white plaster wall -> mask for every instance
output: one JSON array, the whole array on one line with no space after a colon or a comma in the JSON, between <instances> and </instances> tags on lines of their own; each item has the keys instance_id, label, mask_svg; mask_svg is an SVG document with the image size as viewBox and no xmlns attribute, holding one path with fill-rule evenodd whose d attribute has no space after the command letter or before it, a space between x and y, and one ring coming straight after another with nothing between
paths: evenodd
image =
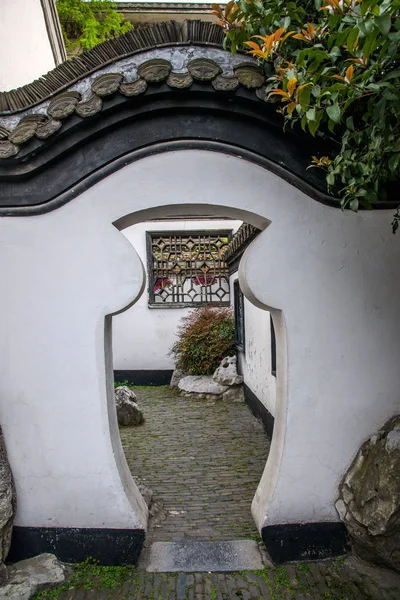
<instances>
[{"instance_id":1,"label":"white plaster wall","mask_svg":"<svg viewBox=\"0 0 400 600\"><path fill-rule=\"evenodd\" d=\"M350 214L317 203L267 170L236 157L204 151L184 150L151 156L128 165L96 184L61 209L37 217L0 218L2 292L0 296L0 418L17 487L18 504L16 524L30 526L134 527L146 524L146 512L129 477L120 446L111 387L110 335L104 319L134 302L143 286L142 268L131 244L115 228L154 218L212 216L237 218L265 229L245 252L238 273L246 298L273 313L276 326L278 357L277 395L274 434L267 466L253 502L253 514L259 528L266 524L338 520L334 505L339 481L363 441L399 410L400 282L398 275L400 240L390 233L391 210Z\"/></svg>"},{"instance_id":2,"label":"white plaster wall","mask_svg":"<svg viewBox=\"0 0 400 600\"><path fill-rule=\"evenodd\" d=\"M7 91L31 82L47 72L56 66L47 31L42 6L40 0L0 0L0 91Z\"/></svg>"},{"instance_id":3,"label":"white plaster wall","mask_svg":"<svg viewBox=\"0 0 400 600\"><path fill-rule=\"evenodd\" d=\"M270 315L269 311L258 308L244 297L245 341L245 350L238 352L240 371L244 378L244 382L263 404L274 417L275 414L276 388L276 377L271 374L271 342ZM233 284L238 278L238 273L233 273L230 278L231 288L231 295L233 299Z\"/></svg>"},{"instance_id":4,"label":"white plaster wall","mask_svg":"<svg viewBox=\"0 0 400 600\"><path fill-rule=\"evenodd\" d=\"M113 346L114 370L168 370L174 368L174 359L169 353L172 346L175 341L178 328L181 318L190 312L190 308L148 308L147 281L146 291L132 308L118 315L113 318ZM150 231L229 230L236 232L242 221L222 220L179 220L177 221L160 221L140 223L127 228L123 232L135 249L142 260L143 264L147 266L146 245L146 232ZM142 343L137 343L138 338Z\"/></svg>"}]
</instances>

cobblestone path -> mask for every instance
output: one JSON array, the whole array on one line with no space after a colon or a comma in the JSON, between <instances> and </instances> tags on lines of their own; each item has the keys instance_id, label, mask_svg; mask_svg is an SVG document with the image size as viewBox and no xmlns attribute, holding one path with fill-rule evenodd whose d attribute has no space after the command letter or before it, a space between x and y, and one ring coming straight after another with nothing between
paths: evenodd
<instances>
[{"instance_id":1,"label":"cobblestone path","mask_svg":"<svg viewBox=\"0 0 400 600\"><path fill-rule=\"evenodd\" d=\"M216 402L184 398L168 388L169 387L134 388L138 402L144 413L146 421L141 427L121 428L121 439L130 469L134 477L144 483L154 491L156 502L162 504L162 509L149 531L148 541L179 541L190 538L209 540L234 540L258 536L250 511L251 503L267 459L269 448L269 441L261 425L253 416L245 404Z\"/></svg>"},{"instance_id":2,"label":"cobblestone path","mask_svg":"<svg viewBox=\"0 0 400 600\"><path fill-rule=\"evenodd\" d=\"M257 536L250 513L250 504L268 454L268 441L261 426L252 416L245 405L204 402L182 398L164 387L156 388L135 388L139 403L145 413L146 423L142 427L121 429L121 437L129 465L134 475L154 490L157 502L164 504L160 521L154 520L148 541L179 541L187 538L231 540ZM77 570L68 583L55 590L38 594L37 600L48 598L63 600L400 600L400 575L370 566L351 556L345 559L271 567L258 571L243 571L239 573L149 573L139 568L94 567L86 571Z\"/></svg>"},{"instance_id":3,"label":"cobblestone path","mask_svg":"<svg viewBox=\"0 0 400 600\"><path fill-rule=\"evenodd\" d=\"M94 582L94 589L88 590L84 586L49 597L61 600L400 600L400 576L388 571L372 568L352 558L344 560L326 561L318 563L290 565L273 569L269 568L263 571L222 574L197 573L189 574L156 574L134 569L125 582L118 586L108 590L109 575ZM87 582L86 587L90 587L91 583Z\"/></svg>"}]
</instances>

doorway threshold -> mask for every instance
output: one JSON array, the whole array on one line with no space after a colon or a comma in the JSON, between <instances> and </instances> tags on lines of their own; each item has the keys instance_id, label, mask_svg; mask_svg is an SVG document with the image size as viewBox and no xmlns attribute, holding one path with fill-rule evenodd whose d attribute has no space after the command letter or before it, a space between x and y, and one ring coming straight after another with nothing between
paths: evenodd
<instances>
[{"instance_id":1,"label":"doorway threshold","mask_svg":"<svg viewBox=\"0 0 400 600\"><path fill-rule=\"evenodd\" d=\"M257 542L252 540L226 541L201 541L191 540L179 542L156 542L152 543L140 567L148 572L157 572L161 573L178 572L234 572L248 570L260 570L265 568L260 550Z\"/></svg>"}]
</instances>

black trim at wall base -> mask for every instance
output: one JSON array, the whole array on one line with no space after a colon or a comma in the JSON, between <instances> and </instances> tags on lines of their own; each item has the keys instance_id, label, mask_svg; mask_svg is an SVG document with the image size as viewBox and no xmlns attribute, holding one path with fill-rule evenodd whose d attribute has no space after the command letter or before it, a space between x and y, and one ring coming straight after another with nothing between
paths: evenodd
<instances>
[{"instance_id":1,"label":"black trim at wall base","mask_svg":"<svg viewBox=\"0 0 400 600\"><path fill-rule=\"evenodd\" d=\"M245 400L254 416L260 419L263 424L265 430L269 437L272 437L274 425L274 418L265 406L245 383L244 385L244 390Z\"/></svg>"},{"instance_id":2,"label":"black trim at wall base","mask_svg":"<svg viewBox=\"0 0 400 600\"><path fill-rule=\"evenodd\" d=\"M320 522L318 523L292 524L271 525L263 528L261 533L263 541L273 562L277 564L294 561L320 560L340 556L346 554L350 551L350 545L348 535L344 524L340 522Z\"/></svg>"},{"instance_id":3,"label":"black trim at wall base","mask_svg":"<svg viewBox=\"0 0 400 600\"><path fill-rule=\"evenodd\" d=\"M100 564L112 566L133 565L137 563L145 538L145 531L141 529L103 529L81 528L51 528L14 526L13 531L11 549L6 561L14 563L43 553L53 553L60 561L72 563L81 562L90 557L98 560Z\"/></svg>"},{"instance_id":4,"label":"black trim at wall base","mask_svg":"<svg viewBox=\"0 0 400 600\"><path fill-rule=\"evenodd\" d=\"M121 382L128 381L129 385L146 386L154 386L169 385L172 376L173 370L114 370L114 382Z\"/></svg>"}]
</instances>

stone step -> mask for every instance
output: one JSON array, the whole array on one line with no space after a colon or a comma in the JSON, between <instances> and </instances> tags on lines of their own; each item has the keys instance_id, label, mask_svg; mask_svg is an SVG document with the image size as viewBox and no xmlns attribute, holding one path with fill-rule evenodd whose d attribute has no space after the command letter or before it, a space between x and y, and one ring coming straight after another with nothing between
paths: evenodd
<instances>
[{"instance_id":1,"label":"stone step","mask_svg":"<svg viewBox=\"0 0 400 600\"><path fill-rule=\"evenodd\" d=\"M150 546L145 563L141 566L148 572L228 572L250 570L259 570L264 568L260 551L257 542L251 540L229 541L194 541L178 542L155 542Z\"/></svg>"}]
</instances>

